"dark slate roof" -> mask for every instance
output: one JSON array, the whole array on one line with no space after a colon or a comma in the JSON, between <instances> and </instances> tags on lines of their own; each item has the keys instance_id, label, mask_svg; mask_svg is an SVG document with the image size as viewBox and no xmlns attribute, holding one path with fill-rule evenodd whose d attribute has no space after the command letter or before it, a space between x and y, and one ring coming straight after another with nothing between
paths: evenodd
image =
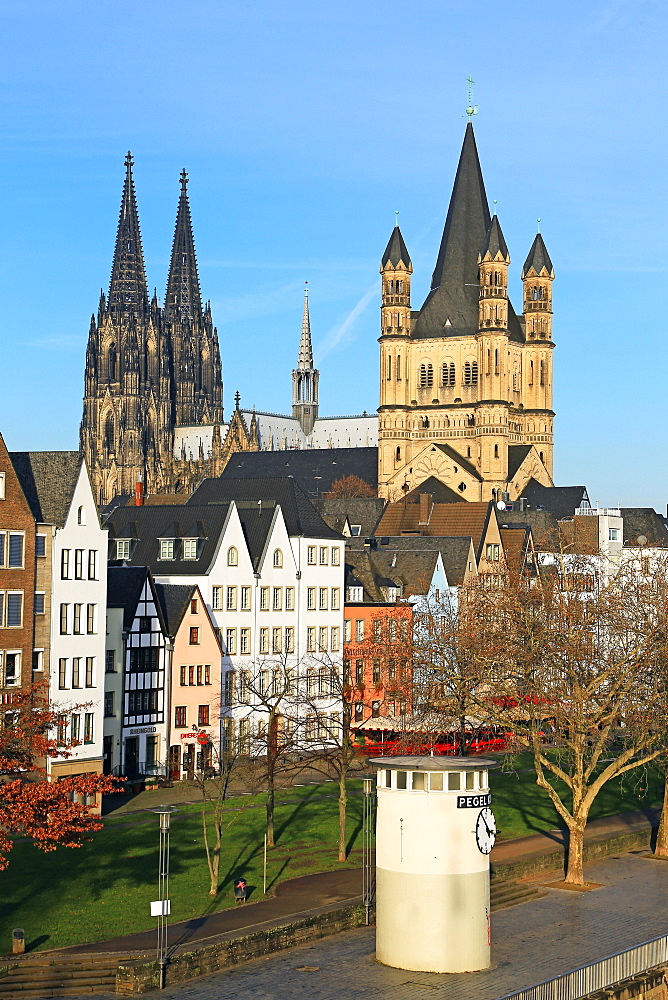
<instances>
[{"instance_id":1,"label":"dark slate roof","mask_svg":"<svg viewBox=\"0 0 668 1000\"><path fill-rule=\"evenodd\" d=\"M548 275L553 276L553 266L541 234L537 233L522 270L523 279L532 267L533 267L538 275L544 267L547 271Z\"/></svg>"},{"instance_id":2,"label":"dark slate roof","mask_svg":"<svg viewBox=\"0 0 668 1000\"><path fill-rule=\"evenodd\" d=\"M295 479L290 477L248 478L234 478L223 477L204 480L193 494L191 498L182 510L187 510L191 505L204 504L214 505L232 500L256 503L260 500L268 500L280 505L289 535L328 538L340 538L339 534L331 529L324 521L316 508Z\"/></svg>"},{"instance_id":3,"label":"dark slate roof","mask_svg":"<svg viewBox=\"0 0 668 1000\"><path fill-rule=\"evenodd\" d=\"M110 566L107 571L107 607L112 608L124 608L123 625L124 629L130 629L134 618L137 606L149 569L145 566Z\"/></svg>"},{"instance_id":4,"label":"dark slate roof","mask_svg":"<svg viewBox=\"0 0 668 1000\"><path fill-rule=\"evenodd\" d=\"M456 492L436 478L432 476L425 480L420 485L409 492L405 496L405 501L409 503L419 502L419 498L420 494L427 494L431 495L434 503L445 503L466 502L460 493Z\"/></svg>"},{"instance_id":5,"label":"dark slate roof","mask_svg":"<svg viewBox=\"0 0 668 1000\"><path fill-rule=\"evenodd\" d=\"M526 498L529 508L543 508L549 510L559 519L572 517L583 501L589 502L586 486L550 487L546 487L531 478L522 491L522 497Z\"/></svg>"},{"instance_id":6,"label":"dark slate roof","mask_svg":"<svg viewBox=\"0 0 668 1000\"><path fill-rule=\"evenodd\" d=\"M424 580L425 567L430 565L432 575L435 564L435 555L440 552L448 581L453 586L462 585L467 569L467 562L472 550L471 536L385 536L374 539L375 548L364 544L364 539L350 539L346 547L346 561L357 563L357 552L367 552L378 572L405 585L411 594L425 593L420 588ZM391 565L396 554L395 568Z\"/></svg>"},{"instance_id":7,"label":"dark slate roof","mask_svg":"<svg viewBox=\"0 0 668 1000\"><path fill-rule=\"evenodd\" d=\"M545 508L538 509L530 508L524 511L520 511L516 503L513 510L506 510L498 513L498 517L501 529L502 538L504 538L504 529L518 527L523 529L527 527L531 530L532 538L536 549L542 551L559 551L561 546L560 534L558 521L553 512Z\"/></svg>"},{"instance_id":8,"label":"dark slate roof","mask_svg":"<svg viewBox=\"0 0 668 1000\"><path fill-rule=\"evenodd\" d=\"M483 244L480 250L480 257L483 259L488 252L493 260L499 252L504 259L509 262L510 257L507 245L498 220L498 218L495 214L493 217Z\"/></svg>"},{"instance_id":9,"label":"dark slate roof","mask_svg":"<svg viewBox=\"0 0 668 1000\"><path fill-rule=\"evenodd\" d=\"M128 563L133 566L148 566L155 575L195 575L206 574L213 561L229 509L229 502L207 506L162 506L120 507L114 510L105 521L105 526L109 528L110 550L110 560L115 558L114 539L131 537L136 540L132 546ZM206 536L199 543L197 560L186 560L179 558L169 561L159 560L159 539L169 537L178 538L191 537L187 533L194 521L200 521ZM264 520L268 522L275 512L267 511ZM168 529L172 534L166 534Z\"/></svg>"},{"instance_id":10,"label":"dark slate roof","mask_svg":"<svg viewBox=\"0 0 668 1000\"><path fill-rule=\"evenodd\" d=\"M412 263L399 227L400 226L396 225L389 240L381 262L383 268L388 262L395 266L401 262L408 268Z\"/></svg>"},{"instance_id":11,"label":"dark slate roof","mask_svg":"<svg viewBox=\"0 0 668 1000\"><path fill-rule=\"evenodd\" d=\"M373 489L377 489L378 448L374 447L360 448L310 449L299 449L235 453L231 457L222 475L223 479L242 477L248 479L292 476L309 498L318 498L330 491L334 482L343 477L357 475Z\"/></svg>"},{"instance_id":12,"label":"dark slate roof","mask_svg":"<svg viewBox=\"0 0 668 1000\"><path fill-rule=\"evenodd\" d=\"M386 501L378 498L338 498L336 499L323 499L318 502L317 506L324 520L333 530L342 533L347 521L348 525L360 525L362 538L372 535L386 505Z\"/></svg>"},{"instance_id":13,"label":"dark slate roof","mask_svg":"<svg viewBox=\"0 0 668 1000\"><path fill-rule=\"evenodd\" d=\"M69 510L83 460L82 453L73 451L59 451L55 452L10 452L11 460L36 522L63 527Z\"/></svg>"},{"instance_id":14,"label":"dark slate roof","mask_svg":"<svg viewBox=\"0 0 668 1000\"><path fill-rule=\"evenodd\" d=\"M512 480L529 453L532 447L531 445L510 445L508 448L508 481Z\"/></svg>"},{"instance_id":15,"label":"dark slate roof","mask_svg":"<svg viewBox=\"0 0 668 1000\"><path fill-rule=\"evenodd\" d=\"M244 535L255 570L258 570L266 545L268 536L276 515L276 503L270 501L252 502L237 501L236 504Z\"/></svg>"},{"instance_id":16,"label":"dark slate roof","mask_svg":"<svg viewBox=\"0 0 668 1000\"><path fill-rule=\"evenodd\" d=\"M668 547L668 520L651 508L620 508L624 520L623 525L624 544L632 546L643 545L663 547ZM638 542L638 537L644 537L647 541L642 543Z\"/></svg>"},{"instance_id":17,"label":"dark slate roof","mask_svg":"<svg viewBox=\"0 0 668 1000\"><path fill-rule=\"evenodd\" d=\"M437 338L449 336L475 335L478 329L479 285L478 257L489 230L491 219L472 126L470 121L467 126L430 291L414 322L411 336L418 338ZM508 323L510 339L523 343L524 337L520 324L509 301L508 306Z\"/></svg>"},{"instance_id":18,"label":"dark slate roof","mask_svg":"<svg viewBox=\"0 0 668 1000\"><path fill-rule=\"evenodd\" d=\"M155 590L161 607L168 636L173 638L176 634L196 588L194 584L182 585L156 583Z\"/></svg>"}]
</instances>

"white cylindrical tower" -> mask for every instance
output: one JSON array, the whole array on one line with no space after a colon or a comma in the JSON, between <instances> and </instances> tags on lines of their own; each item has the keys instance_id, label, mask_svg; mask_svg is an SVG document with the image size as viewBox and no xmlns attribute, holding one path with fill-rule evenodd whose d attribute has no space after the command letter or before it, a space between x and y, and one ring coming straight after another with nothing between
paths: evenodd
<instances>
[{"instance_id":1,"label":"white cylindrical tower","mask_svg":"<svg viewBox=\"0 0 668 1000\"><path fill-rule=\"evenodd\" d=\"M376 845L376 958L386 965L409 970L439 973L477 971L490 966L490 915L489 856L496 832L488 780L488 769L498 766L495 761L473 757L406 757L376 758L378 799Z\"/></svg>"}]
</instances>

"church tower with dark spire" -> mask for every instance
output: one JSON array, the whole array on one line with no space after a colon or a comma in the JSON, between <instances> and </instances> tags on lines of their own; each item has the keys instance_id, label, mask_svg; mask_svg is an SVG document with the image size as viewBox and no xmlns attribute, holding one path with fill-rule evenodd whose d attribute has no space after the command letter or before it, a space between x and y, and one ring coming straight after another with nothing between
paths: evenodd
<instances>
[{"instance_id":1,"label":"church tower with dark spire","mask_svg":"<svg viewBox=\"0 0 668 1000\"><path fill-rule=\"evenodd\" d=\"M319 372L314 366L310 324L308 296L308 288L304 294L303 315L297 368L292 371L292 416L299 421L302 431L307 436L311 434L316 419L318 415L318 392Z\"/></svg>"},{"instance_id":2,"label":"church tower with dark spire","mask_svg":"<svg viewBox=\"0 0 668 1000\"><path fill-rule=\"evenodd\" d=\"M524 309L520 317L514 311L508 293L510 256L497 214L491 216L471 120L467 124L429 294L419 310L411 312L409 295L412 267L398 226L394 231L381 262L380 404L379 411L379 495L395 500L431 477L438 479L455 500L514 500L520 495L530 478L551 486L553 438L552 383L552 264L539 233L523 267Z\"/></svg>"}]
</instances>

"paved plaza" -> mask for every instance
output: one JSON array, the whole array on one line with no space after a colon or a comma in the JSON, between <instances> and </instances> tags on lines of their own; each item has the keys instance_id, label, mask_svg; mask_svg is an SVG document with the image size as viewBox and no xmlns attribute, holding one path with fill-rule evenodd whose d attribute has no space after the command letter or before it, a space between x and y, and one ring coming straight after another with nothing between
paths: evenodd
<instances>
[{"instance_id":1,"label":"paved plaza","mask_svg":"<svg viewBox=\"0 0 668 1000\"><path fill-rule=\"evenodd\" d=\"M493 914L493 969L480 973L445 975L406 972L381 966L374 959L374 929L351 931L181 985L169 987L159 994L166 1000L293 1000L296 996L305 1000L412 1000L429 997L435 1000L498 1000L505 995L602 958L668 932L668 864L631 854L587 867L587 878L603 887L586 893L549 889L546 897Z\"/></svg>"}]
</instances>

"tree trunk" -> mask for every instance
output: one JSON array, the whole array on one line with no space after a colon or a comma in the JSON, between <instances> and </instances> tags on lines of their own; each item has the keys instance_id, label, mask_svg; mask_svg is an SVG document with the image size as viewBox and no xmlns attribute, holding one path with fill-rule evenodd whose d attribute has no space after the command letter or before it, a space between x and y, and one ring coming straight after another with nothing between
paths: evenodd
<instances>
[{"instance_id":1,"label":"tree trunk","mask_svg":"<svg viewBox=\"0 0 668 1000\"><path fill-rule=\"evenodd\" d=\"M339 831L338 862L345 862L347 858L346 850L347 846L346 835L347 799L346 772L342 770L339 776Z\"/></svg>"},{"instance_id":2,"label":"tree trunk","mask_svg":"<svg viewBox=\"0 0 668 1000\"><path fill-rule=\"evenodd\" d=\"M460 740L459 738L460 745L459 750L460 756L467 756L466 726L466 715L462 714L460 717Z\"/></svg>"},{"instance_id":3,"label":"tree trunk","mask_svg":"<svg viewBox=\"0 0 668 1000\"><path fill-rule=\"evenodd\" d=\"M664 790L663 801L660 820L654 852L655 856L664 858L668 857L668 768L664 772Z\"/></svg>"},{"instance_id":4,"label":"tree trunk","mask_svg":"<svg viewBox=\"0 0 668 1000\"><path fill-rule=\"evenodd\" d=\"M568 858L565 882L569 884L584 886L583 853L585 823L577 823L569 827Z\"/></svg>"},{"instance_id":5,"label":"tree trunk","mask_svg":"<svg viewBox=\"0 0 668 1000\"><path fill-rule=\"evenodd\" d=\"M215 844L211 859L210 868L210 877L211 875L209 895L216 896L218 891L219 874L222 834L220 823L215 822L216 838Z\"/></svg>"},{"instance_id":6,"label":"tree trunk","mask_svg":"<svg viewBox=\"0 0 668 1000\"><path fill-rule=\"evenodd\" d=\"M267 843L268 847L275 847L274 834L274 820L275 798L275 787L273 767L270 766L267 770L267 791L266 814L266 827Z\"/></svg>"}]
</instances>

